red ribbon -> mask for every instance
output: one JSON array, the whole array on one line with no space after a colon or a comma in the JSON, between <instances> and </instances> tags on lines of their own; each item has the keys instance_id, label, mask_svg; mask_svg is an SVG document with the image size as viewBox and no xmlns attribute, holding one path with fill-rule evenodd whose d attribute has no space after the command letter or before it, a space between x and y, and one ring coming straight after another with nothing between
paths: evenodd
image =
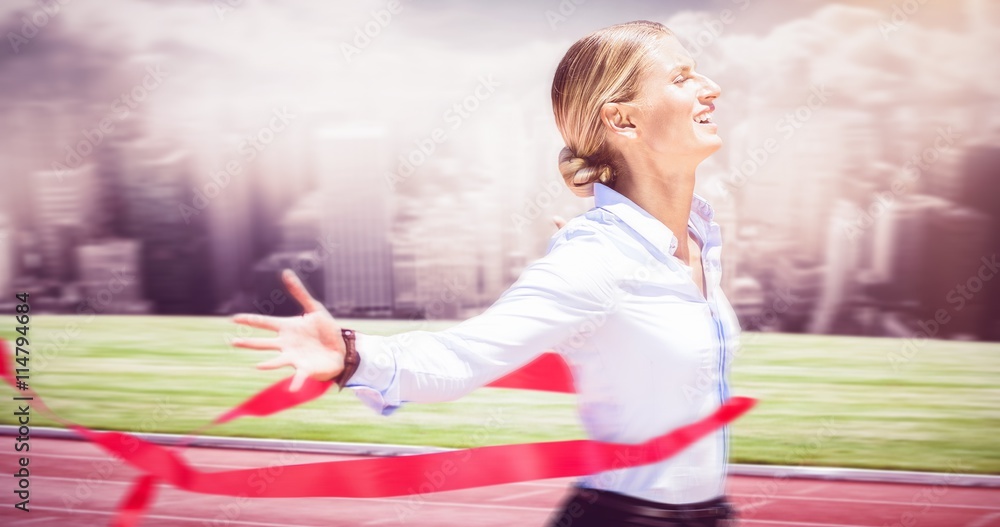
<instances>
[{"instance_id":1,"label":"red ribbon","mask_svg":"<svg viewBox=\"0 0 1000 527\"><path fill-rule=\"evenodd\" d=\"M486 385L490 387L519 389L565 393L575 393L575 387L571 370L561 356L555 353L547 352L537 358L523 367Z\"/></svg>"},{"instance_id":2,"label":"red ribbon","mask_svg":"<svg viewBox=\"0 0 1000 527\"><path fill-rule=\"evenodd\" d=\"M329 382L322 382L309 379L295 392L288 391L293 377L288 377L263 390L243 403L221 415L213 421L213 425L219 425L246 416L265 417L295 406L308 402L323 395L333 384Z\"/></svg>"},{"instance_id":3,"label":"red ribbon","mask_svg":"<svg viewBox=\"0 0 1000 527\"><path fill-rule=\"evenodd\" d=\"M151 475L144 475L137 478L125 499L119 506L117 515L112 522L112 527L133 527L139 525L146 511L151 506L153 497L155 493L155 485L157 478Z\"/></svg>"},{"instance_id":4,"label":"red ribbon","mask_svg":"<svg viewBox=\"0 0 1000 527\"><path fill-rule=\"evenodd\" d=\"M631 445L582 440L503 445L408 456L288 465L280 467L280 477L265 486L255 477L260 468L212 472L202 472L192 467L173 449L147 442L129 433L94 431L53 416L80 435L144 472L121 505L113 524L117 527L135 527L151 503L157 479L186 490L208 494L261 497L383 497L453 490L530 480L579 476L657 462L672 456L713 431L731 422L749 410L757 401L743 397L733 397L707 417L640 444ZM333 383L308 380L298 392L288 392L291 377L274 384L218 418L202 429L245 416L266 416L322 396ZM562 358L552 353L546 353L524 367L488 385L495 387L530 389L570 393L574 392L571 373ZM0 374L14 388L9 347L0 339ZM39 407L51 413L29 388Z\"/></svg>"}]
</instances>

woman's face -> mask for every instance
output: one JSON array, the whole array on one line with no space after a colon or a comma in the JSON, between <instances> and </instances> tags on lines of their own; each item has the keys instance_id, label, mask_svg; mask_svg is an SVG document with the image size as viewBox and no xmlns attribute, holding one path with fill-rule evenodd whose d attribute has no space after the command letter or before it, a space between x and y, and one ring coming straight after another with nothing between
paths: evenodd
<instances>
[{"instance_id":1,"label":"woman's face","mask_svg":"<svg viewBox=\"0 0 1000 527\"><path fill-rule=\"evenodd\" d=\"M674 159L688 158L698 163L721 147L722 142L717 133L717 125L710 119L714 108L713 100L721 94L721 88L707 77L696 72L694 61L674 36L667 36L661 39L653 57L654 62L642 84L636 102L640 103L635 119L637 137L655 153L670 156Z\"/></svg>"}]
</instances>

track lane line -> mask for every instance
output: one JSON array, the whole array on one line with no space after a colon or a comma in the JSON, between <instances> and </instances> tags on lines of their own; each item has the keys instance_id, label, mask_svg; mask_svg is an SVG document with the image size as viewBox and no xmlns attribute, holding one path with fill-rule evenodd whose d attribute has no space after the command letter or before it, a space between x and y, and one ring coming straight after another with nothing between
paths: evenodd
<instances>
[{"instance_id":1,"label":"track lane line","mask_svg":"<svg viewBox=\"0 0 1000 527\"><path fill-rule=\"evenodd\" d=\"M975 519L966 525L966 527L987 527L992 520L1000 517L1000 513L992 513Z\"/></svg>"},{"instance_id":2,"label":"track lane line","mask_svg":"<svg viewBox=\"0 0 1000 527\"><path fill-rule=\"evenodd\" d=\"M111 461L127 467L131 470L137 470L118 458L110 455L98 455L94 456L63 454L55 454L33 453L29 457L34 458L69 459L76 460L105 461ZM199 468L240 469L244 469L261 468L261 466L252 464L244 465L221 464L215 463L201 463L193 461L191 462ZM522 481L505 484L506 485L519 485L563 489L568 487L569 483L562 484L553 482L537 481ZM5 455L9 455L12 457L20 457L20 454L7 452L0 452L0 456Z\"/></svg>"},{"instance_id":3,"label":"track lane line","mask_svg":"<svg viewBox=\"0 0 1000 527\"><path fill-rule=\"evenodd\" d=\"M908 501L873 500L848 498L820 497L781 495L766 496L769 504L775 501L824 501L836 503L853 503L879 505L892 505L908 507L918 505ZM964 504L935 503L927 505L931 508L937 507L994 511L1000 511L1000 506ZM90 479L61 476L33 476L33 479L47 479L57 481L79 482L86 483L94 481ZM729 493L728 498L759 498L761 495L740 493ZM110 483L122 485L132 484L130 480L126 481L121 480L105 479L97 483ZM389 500L393 498L329 498L333 499L349 499L370 501ZM546 491L540 490L536 491L527 491L514 496L518 497L541 494ZM516 498L504 496L498 499L496 498L488 500L492 502L503 501ZM566 488L564 485L552 488ZM207 494L213 496L226 496L224 495ZM758 507L763 505L754 505Z\"/></svg>"},{"instance_id":4,"label":"track lane line","mask_svg":"<svg viewBox=\"0 0 1000 527\"><path fill-rule=\"evenodd\" d=\"M740 520L741 523L749 523L775 525L790 527L878 527L854 524L838 524L768 520ZM302 524L260 522L244 520L226 520L227 525L245 525L255 527L328 527L328 523L320 525ZM171 521L194 522L204 522L204 518L198 518L157 514L148 514L144 517ZM114 514L113 512L83 509L76 509L73 513L89 514L107 516ZM61 509L43 506L35 506L31 509L55 512L62 512ZM396 520L376 519L366 523L371 525L388 523ZM551 512L548 508L543 510Z\"/></svg>"},{"instance_id":5,"label":"track lane line","mask_svg":"<svg viewBox=\"0 0 1000 527\"><path fill-rule=\"evenodd\" d=\"M772 520L757 520L739 519L738 523L742 524L753 523L772 525L776 525L792 527L881 527L879 526L875 526L855 524L831 524L825 523L803 522Z\"/></svg>"},{"instance_id":6,"label":"track lane line","mask_svg":"<svg viewBox=\"0 0 1000 527\"><path fill-rule=\"evenodd\" d=\"M500 504L494 505L457 502L434 501L426 500L420 502L421 505L453 506L458 508L523 510L524 511L551 511L551 508ZM269 498L273 499L299 499L303 500L320 499L368 503L386 503L412 505L412 500L393 498L359 498L337 497L327 497L325 498ZM32 476L32 479L42 479L71 482L87 481L73 478L54 476ZM131 485L130 481L104 480L93 484L97 485L103 484L124 486ZM187 493L205 497L215 497L219 499L238 499L237 495L233 496L213 494L201 494ZM175 489L171 486L160 483L157 487L163 487L186 493L183 489Z\"/></svg>"},{"instance_id":7,"label":"track lane line","mask_svg":"<svg viewBox=\"0 0 1000 527\"><path fill-rule=\"evenodd\" d=\"M780 501L824 501L838 503L856 503L882 505L889 505L912 506L944 507L968 509L972 509L993 510L1000 511L1000 506L937 503L927 504L921 503L880 500L845 498L794 496L776 495L778 496L768 496L768 498ZM760 497L760 495L734 493L727 496L734 497L738 496L748 498Z\"/></svg>"},{"instance_id":8,"label":"track lane line","mask_svg":"<svg viewBox=\"0 0 1000 527\"><path fill-rule=\"evenodd\" d=\"M311 525L294 523L277 523L261 522L242 520L225 520L226 525L246 525L256 527L328 527L329 524L323 525ZM147 518L170 521L193 522L206 522L204 518L189 517L158 514L145 514L144 517ZM109 511L82 509L73 509L72 514L88 514L106 516L117 515L116 511ZM52 507L40 506L32 506L31 510L39 510L53 512L67 512L62 509Z\"/></svg>"},{"instance_id":9,"label":"track lane line","mask_svg":"<svg viewBox=\"0 0 1000 527\"><path fill-rule=\"evenodd\" d=\"M488 500L488 501L493 502L509 501L530 496L542 494L549 492L546 490L534 490L515 494L498 496Z\"/></svg>"}]
</instances>

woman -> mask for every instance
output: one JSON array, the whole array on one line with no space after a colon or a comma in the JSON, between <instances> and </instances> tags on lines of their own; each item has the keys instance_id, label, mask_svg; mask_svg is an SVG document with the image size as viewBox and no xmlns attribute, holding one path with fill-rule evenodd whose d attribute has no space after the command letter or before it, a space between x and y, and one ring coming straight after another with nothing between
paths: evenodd
<instances>
[{"instance_id":1,"label":"woman","mask_svg":"<svg viewBox=\"0 0 1000 527\"><path fill-rule=\"evenodd\" d=\"M583 425L592 440L636 444L706 416L728 398L726 357L733 355L740 327L721 289L720 236L710 205L694 193L696 167L722 145L710 117L721 88L696 71L694 62L672 33L661 24L639 21L602 29L574 43L558 66L551 90L555 118L566 144L559 157L559 168L568 186L580 196L595 195L595 208L569 221L552 239L547 255L528 266L519 278L487 311L450 329L438 332L414 331L388 337L358 334L342 328L289 270L283 275L287 288L306 310L301 319L237 315L234 321L279 332L275 339L243 339L233 344L245 348L281 350L281 355L258 366L265 370L291 365L296 369L293 389L309 377L351 387L369 405L386 415L405 402L449 401L512 371L550 348L560 352L573 368ZM580 480L551 526L676 525L716 525L730 514L723 492L729 437L723 428L662 463L598 473Z\"/></svg>"}]
</instances>

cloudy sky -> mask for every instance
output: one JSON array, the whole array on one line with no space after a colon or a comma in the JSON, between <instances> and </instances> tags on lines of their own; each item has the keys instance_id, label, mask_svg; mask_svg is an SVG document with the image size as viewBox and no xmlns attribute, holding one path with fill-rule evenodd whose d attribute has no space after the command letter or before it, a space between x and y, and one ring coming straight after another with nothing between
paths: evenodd
<instances>
[{"instance_id":1,"label":"cloudy sky","mask_svg":"<svg viewBox=\"0 0 1000 527\"><path fill-rule=\"evenodd\" d=\"M50 91L73 99L83 92L93 105L108 107L120 93L140 83L148 66L156 65L170 74L146 105L150 129L173 136L217 128L220 114L243 128L255 126L276 107L346 119L389 121L403 137L418 137L440 122L442 111L469 94L485 75L500 84L495 104L523 113L533 129L558 140L551 116L549 89L556 63L572 42L597 28L633 19L659 20L675 30L706 72L724 87L716 119L724 129L747 116L747 108L795 109L814 86L822 85L865 112L873 106L893 107L910 117L907 126L931 135L945 122L979 138L996 137L1000 70L990 55L999 45L1000 8L988 1L936 2L914 0L829 2L818 0L787 2L755 0L672 1L528 0L506 2L404 1L390 14L388 1L338 2L228 0L178 2L17 0L0 6L0 26L7 40L0 53L0 93L31 98ZM487 134L497 122L484 118L469 128Z\"/></svg>"},{"instance_id":2,"label":"cloudy sky","mask_svg":"<svg viewBox=\"0 0 1000 527\"><path fill-rule=\"evenodd\" d=\"M339 2L228 0L165 3L133 0L90 2L65 0L5 1L0 12L9 45L12 33L25 33L23 17L41 20L39 5L59 6L58 12L15 55L27 55L51 32L64 32L94 48L180 56L189 62L173 64L175 72L203 73L194 64L211 64L225 78L189 79L204 92L208 85L226 94L299 99L303 104L349 108L352 104L367 105L377 99L406 106L428 94L459 95L468 88L460 82L488 72L515 82L548 81L555 64L571 42L597 28L628 20L649 19L667 23L689 41L708 42L706 52L723 60L762 66L807 54L819 60L862 46L865 55L886 56L911 53L907 60L935 63L960 61L979 44L968 37L970 19L988 15L983 27L999 24L996 7L986 9L986 0L955 2L881 1L834 3L815 0L788 2L754 0L674 1L525 0L508 2L460 2L455 0L403 1L386 25L358 54L345 56L345 45L356 43L357 32L376 22L373 12L387 10L387 1ZM904 15L902 22L886 38L879 24L892 23L895 11ZM724 65L703 60L704 68L718 70ZM718 37L711 35L713 22L722 29ZM11 44L2 50L11 58ZM729 10L728 23L719 22Z\"/></svg>"}]
</instances>

